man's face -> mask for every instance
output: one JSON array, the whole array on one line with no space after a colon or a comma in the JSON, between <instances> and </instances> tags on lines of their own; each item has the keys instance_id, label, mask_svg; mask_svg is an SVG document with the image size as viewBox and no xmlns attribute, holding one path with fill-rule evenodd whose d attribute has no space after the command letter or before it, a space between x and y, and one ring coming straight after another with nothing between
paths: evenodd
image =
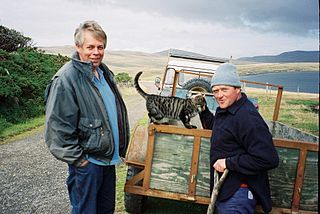
<instances>
[{"instance_id":1,"label":"man's face","mask_svg":"<svg viewBox=\"0 0 320 214\"><path fill-rule=\"evenodd\" d=\"M85 62L89 61L93 63L93 68L94 70L100 65L104 55L104 42L94 37L93 33L89 31L85 31L84 34L84 42L82 46L76 46L77 51L79 54L80 60L84 62Z\"/></svg>"},{"instance_id":2,"label":"man's face","mask_svg":"<svg viewBox=\"0 0 320 214\"><path fill-rule=\"evenodd\" d=\"M241 98L241 92L240 88L236 88L232 86L221 85L217 85L212 87L213 94L221 109L226 109L239 99Z\"/></svg>"}]
</instances>

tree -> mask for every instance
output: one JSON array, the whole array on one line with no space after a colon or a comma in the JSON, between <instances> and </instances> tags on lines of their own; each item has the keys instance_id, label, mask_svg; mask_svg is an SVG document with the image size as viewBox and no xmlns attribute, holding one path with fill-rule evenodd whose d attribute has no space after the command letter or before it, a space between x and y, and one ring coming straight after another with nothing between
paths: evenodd
<instances>
[{"instance_id":1,"label":"tree","mask_svg":"<svg viewBox=\"0 0 320 214\"><path fill-rule=\"evenodd\" d=\"M22 34L13 29L10 29L1 25L0 26L0 49L2 49L8 52L13 52L18 50L19 48L32 47L33 43L31 38L23 36Z\"/></svg>"},{"instance_id":2,"label":"tree","mask_svg":"<svg viewBox=\"0 0 320 214\"><path fill-rule=\"evenodd\" d=\"M117 73L119 74L115 75L116 82L121 85L123 84L126 85L132 81L132 77L130 77L128 73L121 72L123 73Z\"/></svg>"},{"instance_id":3,"label":"tree","mask_svg":"<svg viewBox=\"0 0 320 214\"><path fill-rule=\"evenodd\" d=\"M45 54L33 48L20 48L16 51L10 53L0 49L0 127L1 131L1 124L7 124L4 122L18 123L24 120L41 115L44 111L44 92L47 85L52 77L65 62L69 60L68 57Z\"/></svg>"}]
</instances>

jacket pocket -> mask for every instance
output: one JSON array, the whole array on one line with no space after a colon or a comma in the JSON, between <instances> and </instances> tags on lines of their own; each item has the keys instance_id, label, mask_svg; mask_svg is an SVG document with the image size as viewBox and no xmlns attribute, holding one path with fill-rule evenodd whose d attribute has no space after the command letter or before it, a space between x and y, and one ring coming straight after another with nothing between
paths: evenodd
<instances>
[{"instance_id":1,"label":"jacket pocket","mask_svg":"<svg viewBox=\"0 0 320 214\"><path fill-rule=\"evenodd\" d=\"M85 153L105 154L112 153L113 147L114 146L111 146L110 136L110 132L106 130L104 130L102 122L102 120L98 119L80 118L79 125L79 141L84 150Z\"/></svg>"}]
</instances>

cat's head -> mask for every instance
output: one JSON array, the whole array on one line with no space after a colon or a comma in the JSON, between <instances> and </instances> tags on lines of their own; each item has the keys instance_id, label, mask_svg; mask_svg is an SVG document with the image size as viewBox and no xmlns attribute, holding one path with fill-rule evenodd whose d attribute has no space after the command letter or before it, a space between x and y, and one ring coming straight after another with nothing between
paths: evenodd
<instances>
[{"instance_id":1,"label":"cat's head","mask_svg":"<svg viewBox=\"0 0 320 214\"><path fill-rule=\"evenodd\" d=\"M192 101L194 105L198 110L200 112L201 112L203 107L206 105L205 94L202 94L201 93L194 95L190 96L190 98Z\"/></svg>"}]
</instances>

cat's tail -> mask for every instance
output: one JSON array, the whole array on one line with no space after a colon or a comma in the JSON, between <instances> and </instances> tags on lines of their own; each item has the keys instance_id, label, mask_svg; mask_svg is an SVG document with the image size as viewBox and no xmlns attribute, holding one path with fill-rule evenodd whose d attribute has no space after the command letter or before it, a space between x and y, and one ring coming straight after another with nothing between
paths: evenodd
<instances>
[{"instance_id":1,"label":"cat's tail","mask_svg":"<svg viewBox=\"0 0 320 214\"><path fill-rule=\"evenodd\" d=\"M142 97L146 98L148 94L142 90L142 88L140 86L138 81L140 76L141 76L142 72L141 71L137 73L134 79L134 85L137 91Z\"/></svg>"}]
</instances>

